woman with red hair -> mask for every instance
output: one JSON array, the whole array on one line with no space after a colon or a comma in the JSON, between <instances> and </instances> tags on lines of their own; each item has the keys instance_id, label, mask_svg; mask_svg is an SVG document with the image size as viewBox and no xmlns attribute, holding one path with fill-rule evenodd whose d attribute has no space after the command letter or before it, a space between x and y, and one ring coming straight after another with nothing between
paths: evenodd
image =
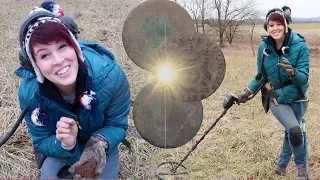
<instances>
[{"instance_id":1,"label":"woman with red hair","mask_svg":"<svg viewBox=\"0 0 320 180\"><path fill-rule=\"evenodd\" d=\"M30 64L19 68L15 73L22 78L18 93L21 109L27 108L28 112L25 117L29 133L32 138L34 148L44 157L38 164L41 169L41 179L51 179L66 178L60 170L66 167L75 179L86 178L117 179L119 170L119 155L118 144L124 140L128 123L127 117L131 104L129 85L125 74L116 62L114 55L101 45L91 42L77 42L72 24L66 23L60 15L63 14L60 7L57 8L56 4L49 4L48 7L58 10L59 14L54 13L43 8L35 8L23 22L20 31L20 43L21 47L20 60L22 65Z\"/></svg>"},{"instance_id":2,"label":"woman with red hair","mask_svg":"<svg viewBox=\"0 0 320 180\"><path fill-rule=\"evenodd\" d=\"M292 153L294 156L294 160L298 171L297 176L298 180L306 179L307 173L306 150L303 141L303 135L300 126L303 116L306 111L308 101L305 94L309 86L308 82L309 76L309 51L304 37L294 32L288 27L284 11L281 9L271 9L266 16L266 24L268 35L263 37L263 40L259 46L257 58L257 67L258 71L256 76L242 93L238 94L239 99L238 103L244 103L248 100L250 95L254 94L266 83L262 80L267 78L267 84L271 86L268 90L266 110L270 109L276 118L285 130L283 146L281 151L276 170L276 174L281 175L286 175L286 168L290 161Z\"/></svg>"}]
</instances>

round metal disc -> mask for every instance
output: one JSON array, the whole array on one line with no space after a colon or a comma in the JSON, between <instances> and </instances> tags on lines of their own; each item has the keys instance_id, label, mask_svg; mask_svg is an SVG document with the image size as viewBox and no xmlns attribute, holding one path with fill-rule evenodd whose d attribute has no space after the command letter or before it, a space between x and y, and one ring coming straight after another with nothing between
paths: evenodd
<instances>
[{"instance_id":1,"label":"round metal disc","mask_svg":"<svg viewBox=\"0 0 320 180\"><path fill-rule=\"evenodd\" d=\"M226 65L224 56L220 48L213 39L206 35L199 33L184 33L169 37L165 42L163 42L158 50L157 56L153 66L158 67L164 64L171 66L175 72L173 82L169 83L171 93L174 98L183 101L198 101L208 97L214 93L219 87L223 81L225 75Z\"/></svg>"},{"instance_id":2,"label":"round metal disc","mask_svg":"<svg viewBox=\"0 0 320 180\"><path fill-rule=\"evenodd\" d=\"M132 61L140 67L147 70L151 70L150 62L152 59L154 53L159 46L165 39L165 38L177 33L186 32L196 32L195 27L192 19L186 10L176 3L168 0L149 0L143 3L142 3L132 10L129 14L124 23L122 34L122 39L125 50L128 55Z\"/></svg>"},{"instance_id":3,"label":"round metal disc","mask_svg":"<svg viewBox=\"0 0 320 180\"><path fill-rule=\"evenodd\" d=\"M133 106L133 119L135 126L141 137L154 146L162 148L175 148L183 145L192 139L196 134L201 126L203 115L203 109L201 101L193 102L185 102L176 100L171 98L164 86L160 87L152 84L148 84L140 91L135 100Z\"/></svg>"}]
</instances>

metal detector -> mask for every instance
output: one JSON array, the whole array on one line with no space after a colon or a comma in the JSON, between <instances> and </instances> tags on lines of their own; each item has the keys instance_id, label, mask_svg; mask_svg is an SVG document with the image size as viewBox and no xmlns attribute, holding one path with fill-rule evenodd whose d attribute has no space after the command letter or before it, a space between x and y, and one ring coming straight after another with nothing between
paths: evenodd
<instances>
[{"instance_id":1,"label":"metal detector","mask_svg":"<svg viewBox=\"0 0 320 180\"><path fill-rule=\"evenodd\" d=\"M164 176L169 175L175 175L188 174L189 172L187 168L182 164L197 147L198 145L205 137L215 126L219 121L226 113L228 110L238 100L237 96L232 93L229 92L225 99L223 103L223 107L224 109L222 112L219 116L209 128L201 137L200 139L196 141L196 144L192 146L191 150L184 156L182 160L177 163L178 162L165 162L160 164L156 169L156 175L159 179L164 180Z\"/></svg>"},{"instance_id":2,"label":"metal detector","mask_svg":"<svg viewBox=\"0 0 320 180\"><path fill-rule=\"evenodd\" d=\"M122 37L124 47L129 58L137 65L143 69L151 72L154 76L154 80L142 88L135 99L133 106L133 119L135 126L141 137L154 146L161 148L174 148L182 146L191 140L197 133L202 123L203 115L203 108L201 100L209 97L218 89L224 79L226 67L225 59L221 50L214 40L207 35L195 32L194 24L192 19L185 9L176 3L168 0L149 0L142 3L132 10L125 21L123 28ZM183 174L187 175L190 171L182 164L195 149L198 145L225 114L230 107L237 101L237 97L230 92L223 103L224 110L214 123L196 143L183 159L179 162L163 162L156 169L156 176L161 179L168 175L179 175Z\"/></svg>"},{"instance_id":3,"label":"metal detector","mask_svg":"<svg viewBox=\"0 0 320 180\"><path fill-rule=\"evenodd\" d=\"M224 78L225 72L225 60L222 52L213 39L203 34L196 33L193 21L185 9L172 1L166 0L149 0L142 3L132 10L125 21L122 34L122 39L126 53L131 60L141 68L151 72L154 76L154 80L148 84L138 93L133 106L133 119L136 129L144 140L153 145L160 148L174 148L182 146L191 140L197 133L201 125L203 116L203 109L201 101L211 95L218 89ZM187 175L190 171L182 164L196 148L205 137L216 125L220 120L238 99L236 95L229 92L223 103L224 110L211 126L201 137L186 155L178 162L162 162L156 169L155 174L159 179L163 179L169 175ZM262 78L260 90L267 80ZM247 99L252 99L258 92L259 90Z\"/></svg>"}]
</instances>

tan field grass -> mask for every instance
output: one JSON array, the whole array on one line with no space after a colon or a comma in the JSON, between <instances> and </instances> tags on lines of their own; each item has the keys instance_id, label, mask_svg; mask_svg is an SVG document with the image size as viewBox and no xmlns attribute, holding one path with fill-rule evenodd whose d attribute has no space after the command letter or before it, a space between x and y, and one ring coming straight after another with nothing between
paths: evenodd
<instances>
[{"instance_id":1,"label":"tan field grass","mask_svg":"<svg viewBox=\"0 0 320 180\"><path fill-rule=\"evenodd\" d=\"M298 30L302 29L300 30L313 29L320 29L320 23L294 23L290 24L290 27L293 29Z\"/></svg>"},{"instance_id":2,"label":"tan field grass","mask_svg":"<svg viewBox=\"0 0 320 180\"><path fill-rule=\"evenodd\" d=\"M211 179L215 180L252 179L281 179L285 180L294 179L296 171L293 160L290 164L287 177L280 178L274 174L274 170L276 161L281 148L284 130L271 113L265 114L260 103L260 93L253 100L246 104L232 107L216 126L199 145L183 164L191 171L188 179ZM210 97L202 101L204 109L204 116L202 125L196 136L184 146L173 149L159 149L142 140L135 129L133 121L131 121L127 136L133 147L132 153L121 145L121 179L155 179L154 173L156 166L165 161L174 161L179 162L192 146L210 126L222 111L222 102L228 91L236 93L241 92L255 75L256 61L251 51L248 33L244 32L235 38L235 44L223 49L227 65L225 78L219 89ZM102 1L94 0L61 1L57 2L65 9L66 14L75 18L81 31L79 40L91 40L102 44L113 52L117 58L119 63L126 73L130 83L133 100L144 85L150 81L150 74L136 66L127 56L123 48L121 38L122 25L129 12L143 0L106 0ZM41 0L23 1L1 0L0 5L0 90L0 139L9 131L18 117L20 110L18 105L17 90L19 79L13 72L19 66L18 57L19 46L18 41L19 24L32 7L41 3ZM39 172L35 166L31 141L24 122L12 138L0 150L0 179L14 178L35 179L39 178ZM312 179L320 179L320 148L318 114L319 110L318 103L320 99L318 95L320 72L319 54L311 54L310 87L308 93L310 99L307 117L307 124L310 164ZM313 47L320 47L319 36L320 31L319 27L305 28L300 24L297 30L306 37L308 43ZM259 37L264 31L262 26L256 26L254 43L255 49L260 41Z\"/></svg>"}]
</instances>

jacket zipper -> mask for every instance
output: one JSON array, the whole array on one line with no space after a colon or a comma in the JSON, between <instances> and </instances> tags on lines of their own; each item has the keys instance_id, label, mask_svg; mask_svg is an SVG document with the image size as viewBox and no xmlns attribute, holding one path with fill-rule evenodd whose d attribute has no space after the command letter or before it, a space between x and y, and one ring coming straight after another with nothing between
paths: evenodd
<instances>
[{"instance_id":1,"label":"jacket zipper","mask_svg":"<svg viewBox=\"0 0 320 180\"><path fill-rule=\"evenodd\" d=\"M277 62L280 63L280 58L276 52L275 53L273 49L272 48L273 53L277 56L278 60ZM282 81L280 77L280 71L278 71L278 75L280 82L281 84L282 82Z\"/></svg>"},{"instance_id":2,"label":"jacket zipper","mask_svg":"<svg viewBox=\"0 0 320 180\"><path fill-rule=\"evenodd\" d=\"M83 129L82 128L79 122L78 117L78 116L75 116L74 118L79 130ZM77 111L77 115L78 115L78 109Z\"/></svg>"},{"instance_id":3,"label":"jacket zipper","mask_svg":"<svg viewBox=\"0 0 320 180\"><path fill-rule=\"evenodd\" d=\"M273 48L270 50L273 51L274 54L276 55L278 59L278 63L280 63L280 58L276 52L275 52ZM280 74L280 70L278 70L278 77L281 84L282 82ZM284 93L284 89L281 89L283 94L284 96L285 94ZM266 42L265 41L265 43L266 43ZM269 80L269 82L270 82L270 81Z\"/></svg>"},{"instance_id":4,"label":"jacket zipper","mask_svg":"<svg viewBox=\"0 0 320 180\"><path fill-rule=\"evenodd\" d=\"M281 79L280 70L279 68L278 73L278 77L281 84L283 83ZM278 63L280 63L280 56L277 55L279 54L275 53L278 58ZM284 97L285 95L284 90L282 87L281 90L283 94Z\"/></svg>"}]
</instances>

